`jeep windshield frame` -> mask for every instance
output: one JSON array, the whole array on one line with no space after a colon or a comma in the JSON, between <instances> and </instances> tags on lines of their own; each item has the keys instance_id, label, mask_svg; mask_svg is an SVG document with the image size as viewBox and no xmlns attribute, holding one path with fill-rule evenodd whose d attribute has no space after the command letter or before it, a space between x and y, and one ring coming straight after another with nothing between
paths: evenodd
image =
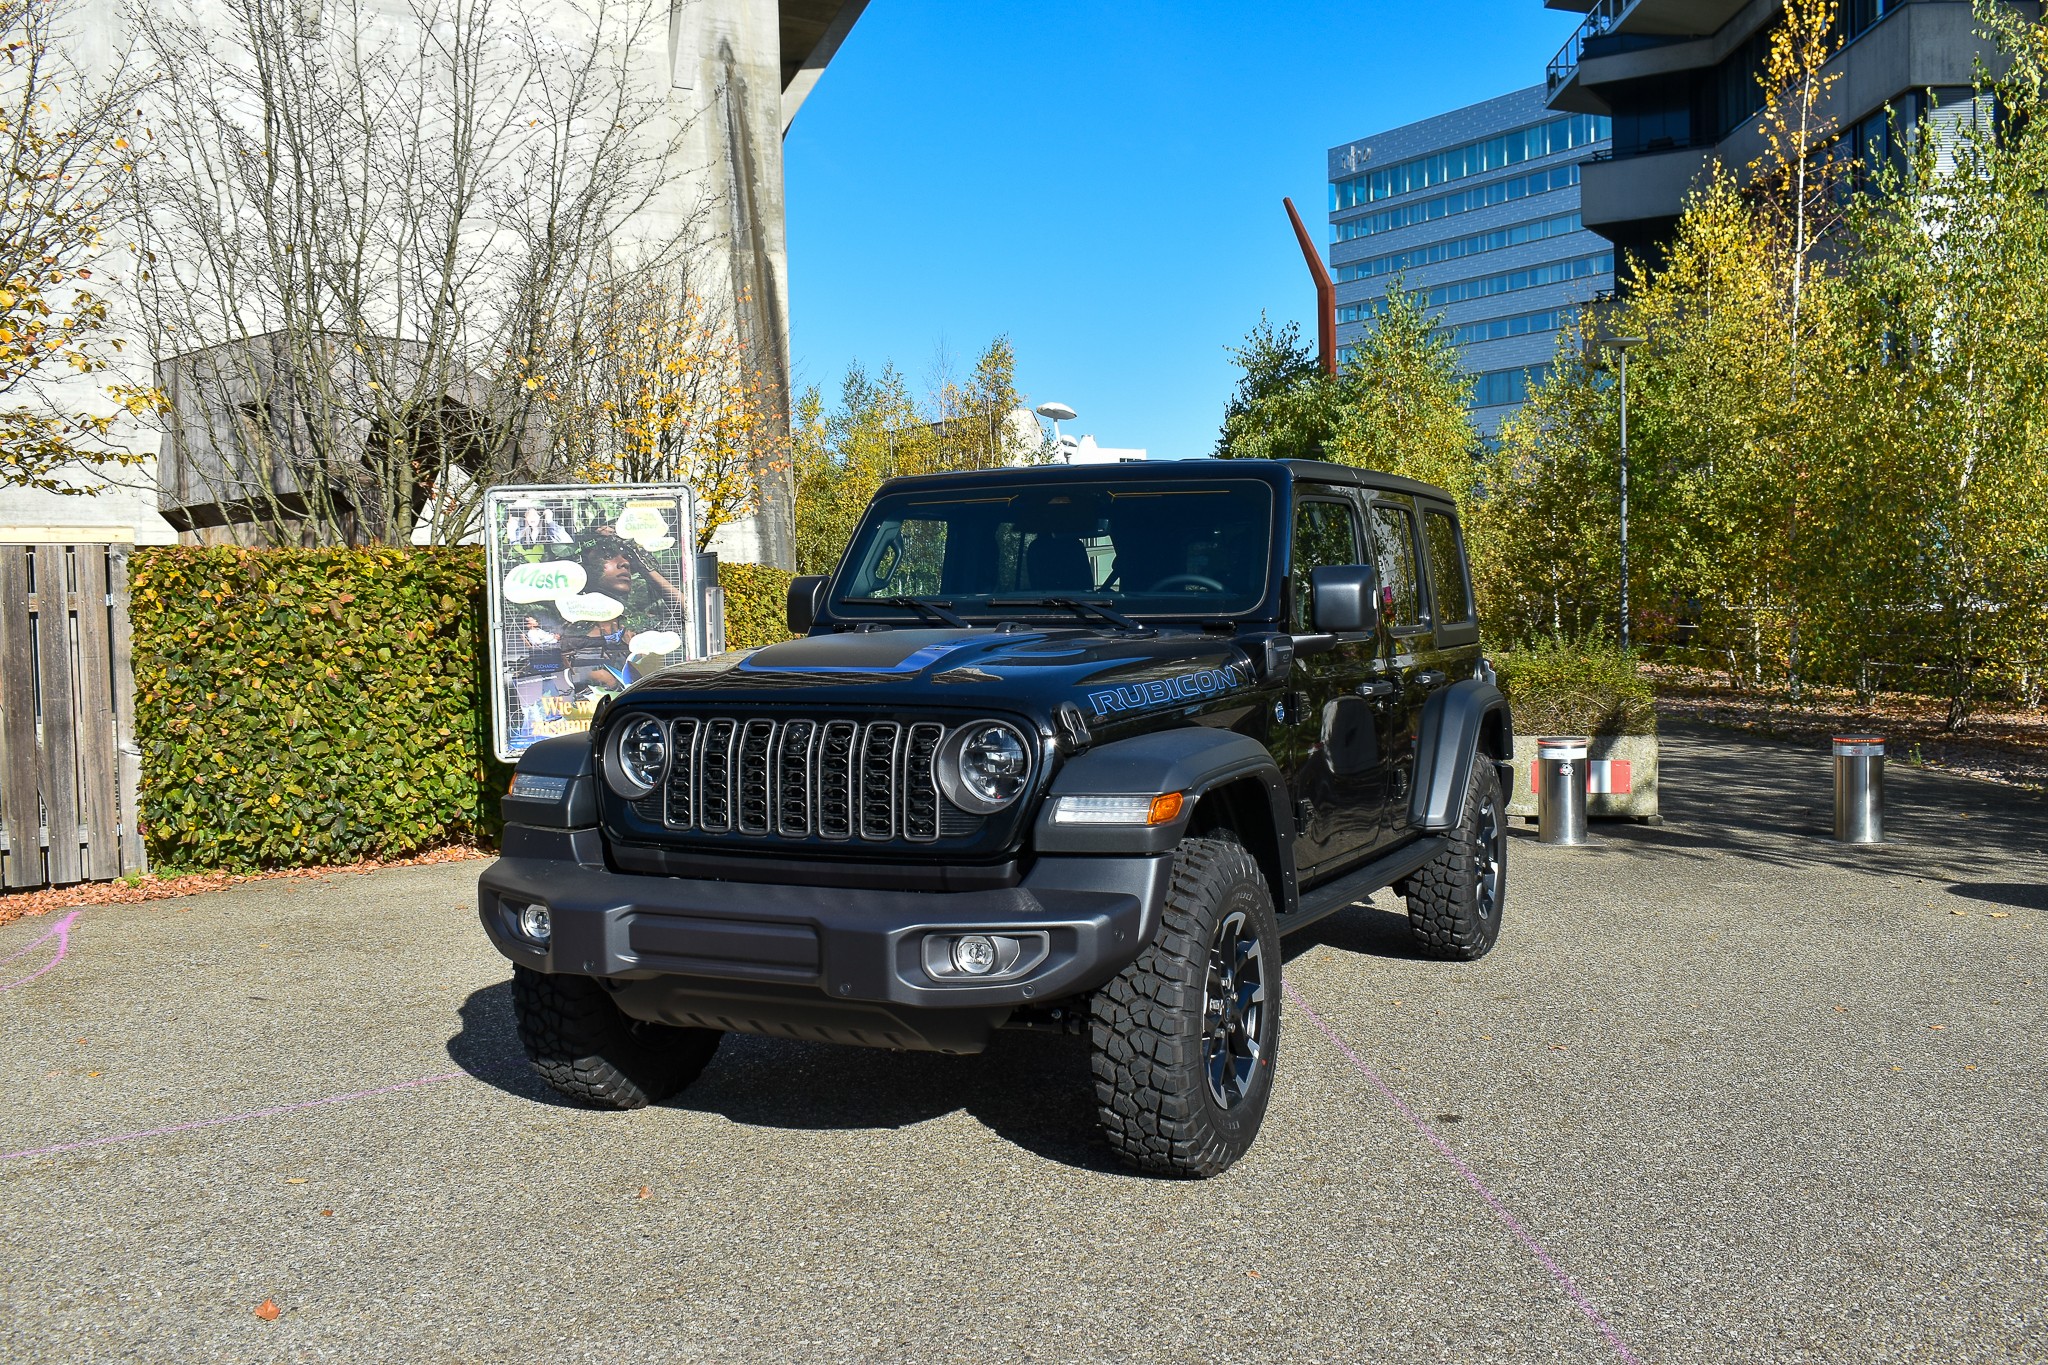
<instances>
[{"instance_id":1,"label":"jeep windshield frame","mask_svg":"<svg viewBox=\"0 0 2048 1365\"><path fill-rule=\"evenodd\" d=\"M1042 617L1073 621L1078 614L1059 599L1076 600L1136 621L1260 621L1273 619L1283 583L1277 509L1286 506L1285 483L1258 474L1189 476L1119 469L1112 471L991 471L963 477L885 485L865 513L832 579L828 611L837 621L916 620L916 614L891 599L926 598L976 625Z\"/></svg>"}]
</instances>

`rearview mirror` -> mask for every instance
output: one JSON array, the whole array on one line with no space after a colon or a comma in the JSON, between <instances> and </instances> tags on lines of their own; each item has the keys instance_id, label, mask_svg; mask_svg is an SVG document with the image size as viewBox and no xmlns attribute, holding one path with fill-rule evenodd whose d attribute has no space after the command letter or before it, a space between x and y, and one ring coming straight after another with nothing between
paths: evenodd
<instances>
[{"instance_id":1,"label":"rearview mirror","mask_svg":"<svg viewBox=\"0 0 2048 1365\"><path fill-rule=\"evenodd\" d=\"M1343 565L1314 568L1310 574L1313 628L1319 634L1344 634L1376 631L1379 621L1377 606L1377 574L1370 565Z\"/></svg>"},{"instance_id":2,"label":"rearview mirror","mask_svg":"<svg viewBox=\"0 0 2048 1365\"><path fill-rule=\"evenodd\" d=\"M801 636L809 632L823 609L828 579L822 575L807 575L794 578L789 585L786 598L786 624L792 634Z\"/></svg>"}]
</instances>

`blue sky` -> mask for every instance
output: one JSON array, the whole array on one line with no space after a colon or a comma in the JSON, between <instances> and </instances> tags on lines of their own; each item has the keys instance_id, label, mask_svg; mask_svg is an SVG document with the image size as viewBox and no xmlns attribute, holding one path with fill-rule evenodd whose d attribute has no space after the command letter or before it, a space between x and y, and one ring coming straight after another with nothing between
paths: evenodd
<instances>
[{"instance_id":1,"label":"blue sky","mask_svg":"<svg viewBox=\"0 0 2048 1365\"><path fill-rule=\"evenodd\" d=\"M1409 4L1324 0L1094 0L873 0L797 118L785 143L793 357L797 380L834 393L849 362L895 362L921 388L942 346L962 370L989 337L1007 332L1019 352L1019 383L1034 403L1057 398L1082 415L1068 430L1166 457L1209 453L1233 377L1226 351L1265 311L1313 330L1313 292L1280 203L1291 194L1320 246L1327 240L1327 147L1538 82L1575 18L1537 0L1412 0Z\"/></svg>"}]
</instances>

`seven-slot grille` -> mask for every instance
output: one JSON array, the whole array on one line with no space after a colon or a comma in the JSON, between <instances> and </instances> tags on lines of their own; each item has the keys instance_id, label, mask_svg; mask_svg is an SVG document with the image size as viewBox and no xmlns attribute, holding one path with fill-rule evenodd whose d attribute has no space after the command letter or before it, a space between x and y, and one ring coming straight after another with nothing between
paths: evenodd
<instances>
[{"instance_id":1,"label":"seven-slot grille","mask_svg":"<svg viewBox=\"0 0 2048 1365\"><path fill-rule=\"evenodd\" d=\"M951 820L937 784L936 757L947 728L936 722L687 717L670 722L671 755L661 818L669 829L709 834L805 839L932 842L944 834L963 833L957 811Z\"/></svg>"}]
</instances>

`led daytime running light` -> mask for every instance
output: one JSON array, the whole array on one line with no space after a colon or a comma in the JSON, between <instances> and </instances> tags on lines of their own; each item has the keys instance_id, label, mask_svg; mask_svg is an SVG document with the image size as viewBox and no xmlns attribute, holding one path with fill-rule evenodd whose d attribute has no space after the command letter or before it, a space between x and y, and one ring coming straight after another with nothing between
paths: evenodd
<instances>
[{"instance_id":1,"label":"led daytime running light","mask_svg":"<svg viewBox=\"0 0 2048 1365\"><path fill-rule=\"evenodd\" d=\"M1180 816L1185 806L1185 795L1179 791L1156 795L1061 796L1055 799L1052 817L1053 824L1076 826L1155 826L1169 823Z\"/></svg>"}]
</instances>

